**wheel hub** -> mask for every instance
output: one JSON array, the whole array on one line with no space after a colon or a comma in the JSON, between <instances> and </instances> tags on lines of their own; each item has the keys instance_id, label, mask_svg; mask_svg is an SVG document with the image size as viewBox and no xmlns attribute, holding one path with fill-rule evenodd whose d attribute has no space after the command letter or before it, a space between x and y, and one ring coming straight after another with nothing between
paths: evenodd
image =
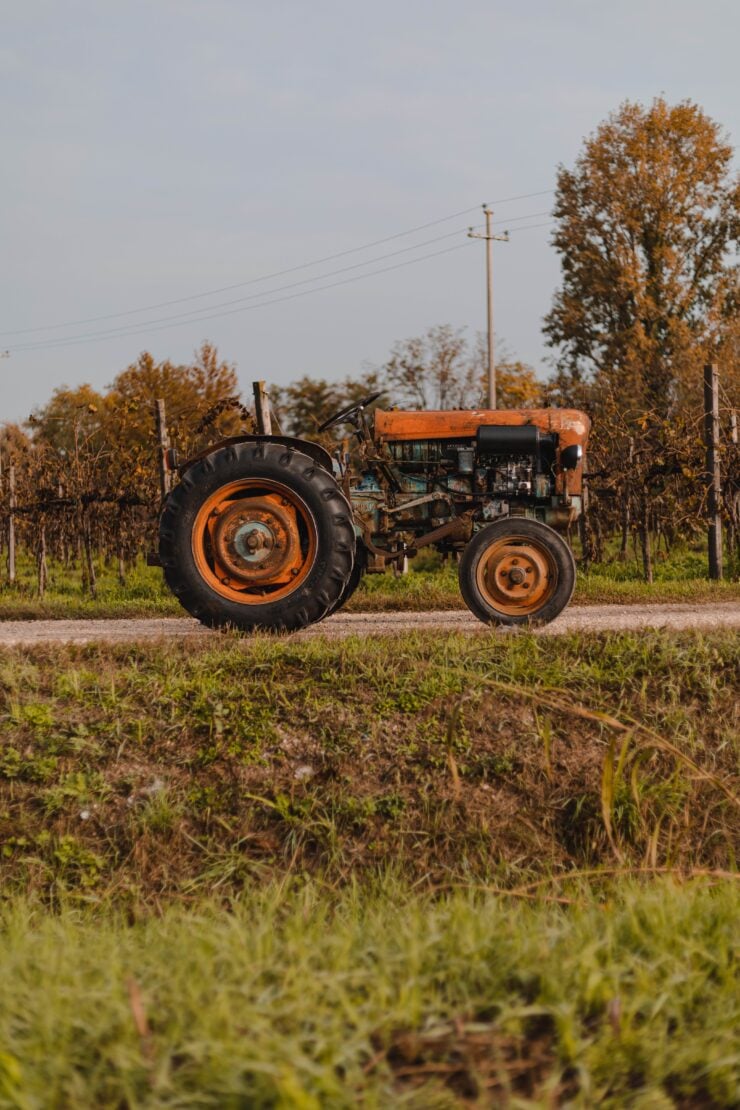
<instances>
[{"instance_id":1,"label":"wheel hub","mask_svg":"<svg viewBox=\"0 0 740 1110\"><path fill-rule=\"evenodd\" d=\"M269 526L258 520L240 524L233 535L233 548L239 557L254 565L264 560L275 545L275 537Z\"/></svg>"},{"instance_id":2,"label":"wheel hub","mask_svg":"<svg viewBox=\"0 0 740 1110\"><path fill-rule=\"evenodd\" d=\"M551 566L545 552L534 546L523 545L508 541L493 545L483 568L482 585L494 605L502 607L507 611L530 611L538 607L546 598L551 588Z\"/></svg>"},{"instance_id":3,"label":"wheel hub","mask_svg":"<svg viewBox=\"0 0 740 1110\"><path fill-rule=\"evenodd\" d=\"M294 510L287 502L276 496L266 495L261 497L244 499L233 502L225 510L216 512L212 533L214 556L223 573L222 577L252 584L275 583L290 580L291 574L301 563L300 539Z\"/></svg>"}]
</instances>

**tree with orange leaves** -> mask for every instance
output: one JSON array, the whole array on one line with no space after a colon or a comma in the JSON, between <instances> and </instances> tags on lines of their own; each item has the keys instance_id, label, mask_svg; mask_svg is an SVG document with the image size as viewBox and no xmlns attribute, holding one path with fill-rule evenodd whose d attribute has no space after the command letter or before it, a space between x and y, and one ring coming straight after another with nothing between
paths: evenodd
<instances>
[{"instance_id":1,"label":"tree with orange leaves","mask_svg":"<svg viewBox=\"0 0 740 1110\"><path fill-rule=\"evenodd\" d=\"M740 242L740 179L731 169L733 150L719 126L696 105L687 101L672 106L659 97L648 107L627 101L587 139L573 170L560 167L554 213L557 223L553 242L562 262L562 282L544 326L550 345L558 349L556 385L563 399L582 399L590 388L596 402L601 388L609 387L637 406L666 418L688 393L697 394L702 366L708 359L722 357L723 347L731 341L738 304L738 271L732 253Z\"/></svg>"}]
</instances>

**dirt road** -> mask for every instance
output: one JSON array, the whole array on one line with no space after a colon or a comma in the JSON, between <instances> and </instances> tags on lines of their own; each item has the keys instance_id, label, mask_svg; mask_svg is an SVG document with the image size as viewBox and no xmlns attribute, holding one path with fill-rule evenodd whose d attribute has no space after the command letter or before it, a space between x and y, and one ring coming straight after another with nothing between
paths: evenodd
<instances>
[{"instance_id":1,"label":"dirt road","mask_svg":"<svg viewBox=\"0 0 740 1110\"><path fill-rule=\"evenodd\" d=\"M685 629L710 630L724 627L740 629L740 601L715 603L642 606L612 605L570 607L554 622L538 630L539 634L554 635L577 631L631 630L649 627L662 627L677 630ZM73 642L127 641L219 635L204 629L197 621L187 618L159 619L13 621L0 623L0 647L7 646ZM432 611L428 612L362 613L339 613L320 624L291 635L294 640L317 637L342 638L354 634L368 636L419 631L458 632L468 634L492 634L491 630L464 611ZM493 634L507 634L511 630L495 630Z\"/></svg>"}]
</instances>

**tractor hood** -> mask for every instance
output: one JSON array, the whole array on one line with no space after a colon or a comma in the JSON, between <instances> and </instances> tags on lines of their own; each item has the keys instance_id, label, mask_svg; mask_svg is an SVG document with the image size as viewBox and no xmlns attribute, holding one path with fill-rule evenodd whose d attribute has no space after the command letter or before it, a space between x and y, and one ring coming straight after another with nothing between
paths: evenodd
<instances>
[{"instance_id":1,"label":"tractor hood","mask_svg":"<svg viewBox=\"0 0 740 1110\"><path fill-rule=\"evenodd\" d=\"M464 410L410 411L375 409L375 436L380 442L465 438L475 438L480 426L514 426L533 425L539 427L542 432L558 434L561 449L574 444L585 447L590 427L590 419L584 412L573 409L544 408L525 410L492 410L486 409Z\"/></svg>"}]
</instances>

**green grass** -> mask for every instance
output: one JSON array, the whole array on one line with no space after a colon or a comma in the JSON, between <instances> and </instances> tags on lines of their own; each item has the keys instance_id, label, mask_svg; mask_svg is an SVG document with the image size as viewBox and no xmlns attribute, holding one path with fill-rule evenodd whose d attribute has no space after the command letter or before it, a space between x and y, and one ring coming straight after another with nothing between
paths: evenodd
<instances>
[{"instance_id":1,"label":"green grass","mask_svg":"<svg viewBox=\"0 0 740 1110\"><path fill-rule=\"evenodd\" d=\"M100 902L112 897L134 907L197 894L240 890L246 883L288 871L319 874L333 882L396 868L408 879L426 884L469 878L508 884L545 874L608 865L729 868L739 847L738 726L740 643L733 631L706 636L648 631L639 634L477 637L426 635L335 642L223 637L179 644L101 645L7 649L0 654L0 891Z\"/></svg>"},{"instance_id":2,"label":"green grass","mask_svg":"<svg viewBox=\"0 0 740 1110\"><path fill-rule=\"evenodd\" d=\"M146 567L142 561L128 572L126 586L119 585L113 566L98 565L98 595L96 601L83 594L80 567L51 566L49 587L43 600L36 595L35 570L29 561L20 559L17 584L0 586L0 620L59 619L86 618L91 619L182 616L183 610L164 584L161 569ZM586 572L579 571L573 603L578 605L605 604L658 604L668 602L740 601L740 581L736 575L718 583L707 579L706 553L700 548L676 550L669 559L656 560L655 581L651 586L642 581L641 568L633 558L624 563L613 559ZM349 611L420 611L434 609L465 609L458 587L456 566L452 562L442 565L437 555L425 553L414 559L409 574L396 578L391 573L367 576L347 607Z\"/></svg>"},{"instance_id":3,"label":"green grass","mask_svg":"<svg viewBox=\"0 0 740 1110\"><path fill-rule=\"evenodd\" d=\"M67 566L51 563L48 588L43 598L38 598L34 568L28 560L20 559L18 567L16 584L0 586L0 620L67 619L89 619L182 616L184 611L165 586L161 569L146 566L142 561L127 572L125 587L120 585L113 567L107 567L101 561L97 566L97 596L95 600L83 592L80 566Z\"/></svg>"},{"instance_id":4,"label":"green grass","mask_svg":"<svg viewBox=\"0 0 740 1110\"><path fill-rule=\"evenodd\" d=\"M522 901L473 890L432 897L388 880L371 888L350 887L339 893L302 881L249 891L226 908L213 902L173 908L138 921L65 909L53 917L24 902L10 902L0 915L0 1106L18 1108L133 1107L424 1108L465 1106L653 1108L737 1106L740 1099L740 993L737 978L738 884L659 882L644 888L622 881L595 894L580 883L568 888L569 905Z\"/></svg>"},{"instance_id":5,"label":"green grass","mask_svg":"<svg viewBox=\"0 0 740 1110\"><path fill-rule=\"evenodd\" d=\"M740 600L740 581L713 582L704 577L672 578L658 579L650 585L636 577L611 577L611 567L599 567L588 573L579 571L572 605L620 604L649 605L677 602L695 603ZM465 605L459 592L456 567L450 565L433 570L411 571L408 575L396 578L389 574L367 577L347 606L348 611L414 611L464 609Z\"/></svg>"}]
</instances>

